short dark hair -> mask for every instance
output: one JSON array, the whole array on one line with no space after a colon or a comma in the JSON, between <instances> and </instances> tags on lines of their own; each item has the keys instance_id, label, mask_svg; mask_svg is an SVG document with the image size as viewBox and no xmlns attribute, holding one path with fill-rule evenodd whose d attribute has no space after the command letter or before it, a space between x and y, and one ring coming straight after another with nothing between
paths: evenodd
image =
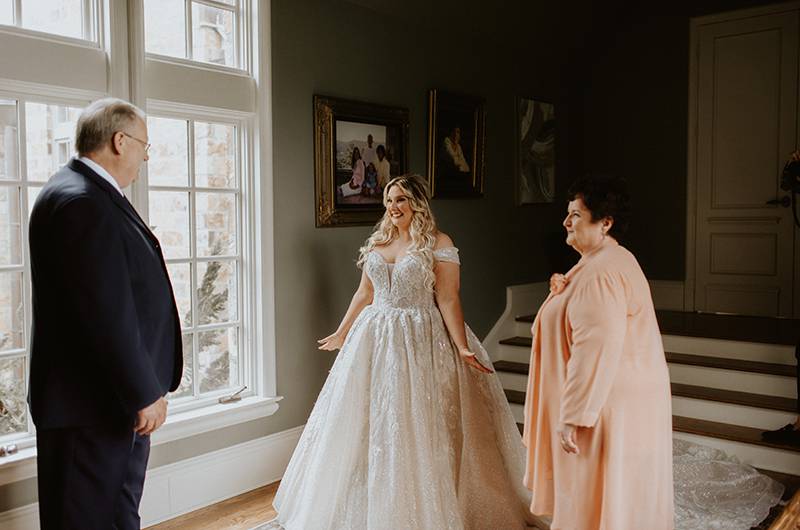
<instances>
[{"instance_id":1,"label":"short dark hair","mask_svg":"<svg viewBox=\"0 0 800 530\"><path fill-rule=\"evenodd\" d=\"M572 184L568 191L568 200L574 200L580 197L585 206L591 213L592 221L596 222L608 217L614 219L608 234L616 239L620 239L627 231L630 220L630 198L627 187L627 182L621 177L594 174L581 177Z\"/></svg>"}]
</instances>

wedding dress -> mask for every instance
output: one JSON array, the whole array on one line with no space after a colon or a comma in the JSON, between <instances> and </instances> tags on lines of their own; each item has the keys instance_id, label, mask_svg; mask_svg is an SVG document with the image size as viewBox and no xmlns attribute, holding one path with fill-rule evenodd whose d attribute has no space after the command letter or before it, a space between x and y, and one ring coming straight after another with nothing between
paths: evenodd
<instances>
[{"instance_id":1,"label":"wedding dress","mask_svg":"<svg viewBox=\"0 0 800 530\"><path fill-rule=\"evenodd\" d=\"M521 438L497 376L477 372L462 361L451 342L432 295L424 286L424 265L415 255L406 255L395 264L386 263L377 251L368 254L364 268L374 287L374 302L365 308L353 324L314 407L273 502L279 516L258 530L522 530L529 524L545 530L547 518L535 519L529 513L530 493L523 487L524 455ZM780 498L784 487L720 451L676 439L672 441L676 530L746 530L762 521ZM468 346L484 366L491 361L474 333L466 327ZM459 263L458 249L451 247L434 251L435 260Z\"/></svg>"},{"instance_id":2,"label":"wedding dress","mask_svg":"<svg viewBox=\"0 0 800 530\"><path fill-rule=\"evenodd\" d=\"M273 504L279 515L269 527L290 530L522 530L535 521L527 509L531 498L523 485L524 453L520 435L497 375L480 373L463 362L451 341L433 297L424 285L425 265L417 256L408 253L392 267L374 250L367 257L364 268L374 287L374 300L356 319L330 372L282 480ZM485 366L491 361L474 333L467 326L468 347ZM459 263L457 248L449 247L434 251L435 260Z\"/></svg>"},{"instance_id":3,"label":"wedding dress","mask_svg":"<svg viewBox=\"0 0 800 530\"><path fill-rule=\"evenodd\" d=\"M759 473L752 467L742 464L735 457L713 448L678 439L673 439L673 464L675 511L675 530L747 530L756 526L767 517L772 506L779 502L784 490L784 486L767 476Z\"/></svg>"}]
</instances>

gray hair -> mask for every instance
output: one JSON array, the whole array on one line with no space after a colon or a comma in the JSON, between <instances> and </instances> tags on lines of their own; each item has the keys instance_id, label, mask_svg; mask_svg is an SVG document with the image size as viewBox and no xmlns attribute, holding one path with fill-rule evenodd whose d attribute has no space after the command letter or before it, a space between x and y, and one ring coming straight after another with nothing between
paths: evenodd
<instances>
[{"instance_id":1,"label":"gray hair","mask_svg":"<svg viewBox=\"0 0 800 530\"><path fill-rule=\"evenodd\" d=\"M141 109L126 101L115 98L103 98L92 103L84 109L77 121L75 142L76 150L81 156L95 152L111 141L114 133L124 131L138 118L145 122L147 116Z\"/></svg>"}]
</instances>

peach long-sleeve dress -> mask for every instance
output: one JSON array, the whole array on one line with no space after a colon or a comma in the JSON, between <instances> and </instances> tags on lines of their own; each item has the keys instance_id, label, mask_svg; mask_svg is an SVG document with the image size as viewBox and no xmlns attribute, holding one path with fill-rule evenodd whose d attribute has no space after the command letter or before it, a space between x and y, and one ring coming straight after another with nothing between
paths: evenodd
<instances>
[{"instance_id":1,"label":"peach long-sleeve dress","mask_svg":"<svg viewBox=\"0 0 800 530\"><path fill-rule=\"evenodd\" d=\"M553 291L543 303L534 322L531 366L526 398L523 440L528 449L525 484L533 493L531 509L535 515L552 515L551 530L673 530L673 500L671 404L668 370L647 280L633 255L610 237L597 249L586 255L566 274L566 285ZM557 430L560 422L577 425L577 443L581 454L567 454L561 447Z\"/></svg>"}]
</instances>

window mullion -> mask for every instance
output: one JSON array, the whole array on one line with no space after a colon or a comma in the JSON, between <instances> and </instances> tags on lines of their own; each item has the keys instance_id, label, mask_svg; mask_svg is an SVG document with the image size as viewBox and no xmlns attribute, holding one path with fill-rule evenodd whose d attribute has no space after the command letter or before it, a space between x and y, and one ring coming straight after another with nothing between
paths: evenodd
<instances>
[{"instance_id":1,"label":"window mullion","mask_svg":"<svg viewBox=\"0 0 800 530\"><path fill-rule=\"evenodd\" d=\"M20 181L20 196L23 245L22 254L22 279L24 318L24 328L29 334L32 329L32 293L30 278L30 266L29 245L25 244L28 240L28 225L27 221L29 209L28 200L28 188L29 190L27 155L27 123L25 101L21 98L17 98L17 135L18 177ZM33 423L28 409L26 416L27 430L28 435L34 435ZM24 377L26 383L30 376L30 354L26 356ZM25 344L31 344L30 338L26 336Z\"/></svg>"},{"instance_id":2,"label":"window mullion","mask_svg":"<svg viewBox=\"0 0 800 530\"><path fill-rule=\"evenodd\" d=\"M18 27L22 27L22 0L14 0L14 24Z\"/></svg>"},{"instance_id":3,"label":"window mullion","mask_svg":"<svg viewBox=\"0 0 800 530\"><path fill-rule=\"evenodd\" d=\"M192 316L191 326L192 352L192 394L195 399L200 396L199 367L199 353L198 324L199 320L197 294L198 290L197 248L196 225L196 194L194 189L195 181L195 150L194 141L195 133L194 120L188 119L187 124L187 145L189 189L189 234L190 258L190 296Z\"/></svg>"},{"instance_id":4,"label":"window mullion","mask_svg":"<svg viewBox=\"0 0 800 530\"><path fill-rule=\"evenodd\" d=\"M245 209L243 203L241 190L243 189L243 162L248 155L244 141L244 123L240 121L235 128L235 148L236 158L234 166L234 183L238 191L235 195L234 201L236 210L236 244L234 266L236 276L237 300L237 318L239 323L237 332L238 338L238 368L240 385L247 385L250 390L254 388L253 382L247 378L247 373L254 373L251 360L252 344L244 342L244 330L246 319L249 315L249 311L244 311L245 300L244 283L244 273L241 258L244 254L244 217Z\"/></svg>"},{"instance_id":5,"label":"window mullion","mask_svg":"<svg viewBox=\"0 0 800 530\"><path fill-rule=\"evenodd\" d=\"M193 59L193 37L192 33L193 29L192 10L192 0L185 0L185 15L186 13L185 22L185 32L187 51L185 56L189 59Z\"/></svg>"},{"instance_id":6,"label":"window mullion","mask_svg":"<svg viewBox=\"0 0 800 530\"><path fill-rule=\"evenodd\" d=\"M95 33L93 25L93 0L82 0L82 34L84 39L92 41L96 41Z\"/></svg>"}]
</instances>

